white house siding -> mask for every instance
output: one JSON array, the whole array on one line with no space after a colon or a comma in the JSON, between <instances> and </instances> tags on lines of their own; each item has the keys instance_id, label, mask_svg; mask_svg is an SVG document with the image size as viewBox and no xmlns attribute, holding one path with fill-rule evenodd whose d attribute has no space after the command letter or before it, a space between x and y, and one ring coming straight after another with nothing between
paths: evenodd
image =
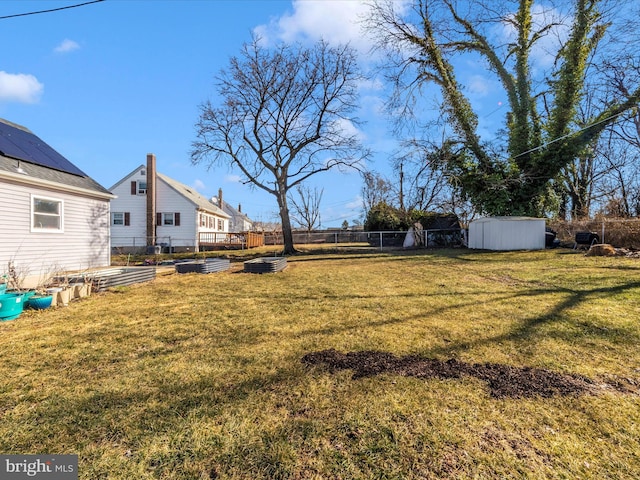
<instances>
[{"instance_id":1,"label":"white house siding","mask_svg":"<svg viewBox=\"0 0 640 480\"><path fill-rule=\"evenodd\" d=\"M179 251L193 250L198 251L199 231L207 232L224 233L228 232L229 218L219 216L204 209L164 180L159 174L156 178L156 210L155 214L174 213L180 213L180 225L166 226L161 223L156 224L156 244L167 245ZM147 202L146 195L131 195L131 182L146 179L142 172L147 172L147 168L142 165L109 190L118 197L111 201L111 212L129 213L129 225L113 225L113 219L110 217L111 231L111 246L116 248L129 249L133 247L145 248L147 244ZM216 218L214 228L200 227L200 211ZM224 228L218 229L218 220L222 220ZM180 184L180 188L190 188Z\"/></svg>"},{"instance_id":2,"label":"white house siding","mask_svg":"<svg viewBox=\"0 0 640 480\"><path fill-rule=\"evenodd\" d=\"M156 205L157 213L180 213L180 226L166 226L158 224L156 231L159 243L167 243L173 247L196 248L197 240L198 218L196 206L160 179L158 179L156 185Z\"/></svg>"},{"instance_id":3,"label":"white house siding","mask_svg":"<svg viewBox=\"0 0 640 480\"><path fill-rule=\"evenodd\" d=\"M475 249L498 250L536 250L545 248L545 219L526 217L489 217L472 221L469 226L469 248Z\"/></svg>"},{"instance_id":4,"label":"white house siding","mask_svg":"<svg viewBox=\"0 0 640 480\"><path fill-rule=\"evenodd\" d=\"M26 275L26 286L33 286L44 281L53 271L74 271L110 265L109 232L109 201L51 189L3 181L0 185L0 203L3 213L0 219L0 272L6 272L9 261L13 261L18 271ZM50 198L63 201L63 232L31 232L31 203L32 195Z\"/></svg>"},{"instance_id":5,"label":"white house siding","mask_svg":"<svg viewBox=\"0 0 640 480\"><path fill-rule=\"evenodd\" d=\"M131 195L131 181L146 180L146 176L140 173L146 169L142 167L118 184L111 190L113 194L118 195L116 199L112 200L111 207L112 213L116 212L129 213L130 217L130 226L118 225L113 225L111 220L111 247L139 247L144 248L147 244L146 235L146 195Z\"/></svg>"}]
</instances>

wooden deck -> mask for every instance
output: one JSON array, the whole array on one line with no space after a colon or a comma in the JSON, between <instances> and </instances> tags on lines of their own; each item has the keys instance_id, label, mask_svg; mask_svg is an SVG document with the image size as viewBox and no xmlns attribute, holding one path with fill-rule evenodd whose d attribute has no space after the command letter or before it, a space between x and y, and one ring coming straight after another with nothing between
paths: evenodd
<instances>
[{"instance_id":1,"label":"wooden deck","mask_svg":"<svg viewBox=\"0 0 640 480\"><path fill-rule=\"evenodd\" d=\"M199 237L199 246L202 250L202 247L214 249L240 249L260 247L264 245L264 234L254 232L232 233L200 232Z\"/></svg>"}]
</instances>

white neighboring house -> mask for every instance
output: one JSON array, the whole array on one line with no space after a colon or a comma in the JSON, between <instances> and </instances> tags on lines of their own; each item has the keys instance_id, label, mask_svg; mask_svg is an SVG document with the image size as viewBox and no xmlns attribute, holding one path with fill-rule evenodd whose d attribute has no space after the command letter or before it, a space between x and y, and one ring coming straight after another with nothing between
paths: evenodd
<instances>
[{"instance_id":1,"label":"white neighboring house","mask_svg":"<svg viewBox=\"0 0 640 480\"><path fill-rule=\"evenodd\" d=\"M151 153L147 157L147 164L139 166L113 186L110 190L118 197L111 202L111 248L121 252L129 252L145 250L149 253L162 251L171 252L199 251L203 243L223 243L227 240L230 216L192 188L157 172L155 156Z\"/></svg>"},{"instance_id":2,"label":"white neighboring house","mask_svg":"<svg viewBox=\"0 0 640 480\"><path fill-rule=\"evenodd\" d=\"M0 204L2 208L0 219L0 275L7 273L9 261L13 263L18 274L24 277L24 287L33 287L46 281L49 276L67 271L80 271L110 265L111 259L109 245L109 221L110 201L114 196L25 127L0 119Z\"/></svg>"},{"instance_id":3,"label":"white neighboring house","mask_svg":"<svg viewBox=\"0 0 640 480\"><path fill-rule=\"evenodd\" d=\"M230 222L229 231L235 233L243 233L255 230L253 222L246 214L242 213L240 203L237 209L233 207L227 202L223 200L223 194L222 189L219 188L218 197L213 197L211 200L214 204L221 208L224 212L230 216Z\"/></svg>"}]
</instances>

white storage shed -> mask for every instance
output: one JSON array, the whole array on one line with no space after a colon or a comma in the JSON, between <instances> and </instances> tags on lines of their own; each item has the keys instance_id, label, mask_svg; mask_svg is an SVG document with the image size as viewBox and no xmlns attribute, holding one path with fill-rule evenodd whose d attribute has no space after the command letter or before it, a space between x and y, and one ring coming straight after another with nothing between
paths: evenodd
<instances>
[{"instance_id":1,"label":"white storage shed","mask_svg":"<svg viewBox=\"0 0 640 480\"><path fill-rule=\"evenodd\" d=\"M512 250L536 250L545 248L546 235L545 230L546 224L544 219L529 217L486 217L471 222L469 226L469 236L468 247L474 249L499 250L505 251Z\"/></svg>"}]
</instances>

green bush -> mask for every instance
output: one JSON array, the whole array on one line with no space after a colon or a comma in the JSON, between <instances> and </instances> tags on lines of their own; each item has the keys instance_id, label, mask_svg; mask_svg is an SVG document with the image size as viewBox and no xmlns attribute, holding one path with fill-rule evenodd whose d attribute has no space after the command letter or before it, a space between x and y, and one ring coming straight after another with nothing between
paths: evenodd
<instances>
[{"instance_id":1,"label":"green bush","mask_svg":"<svg viewBox=\"0 0 640 480\"><path fill-rule=\"evenodd\" d=\"M460 228L459 222L457 216L452 214L443 214L418 210L411 210L407 212L389 205L382 201L370 209L367 215L364 226L364 231L406 231L418 221L424 229L455 229Z\"/></svg>"},{"instance_id":2,"label":"green bush","mask_svg":"<svg viewBox=\"0 0 640 480\"><path fill-rule=\"evenodd\" d=\"M367 214L364 226L364 231L385 231L408 230L408 222L402 218L407 216L403 215L400 210L391 206L384 202L380 202L371 208Z\"/></svg>"}]
</instances>

